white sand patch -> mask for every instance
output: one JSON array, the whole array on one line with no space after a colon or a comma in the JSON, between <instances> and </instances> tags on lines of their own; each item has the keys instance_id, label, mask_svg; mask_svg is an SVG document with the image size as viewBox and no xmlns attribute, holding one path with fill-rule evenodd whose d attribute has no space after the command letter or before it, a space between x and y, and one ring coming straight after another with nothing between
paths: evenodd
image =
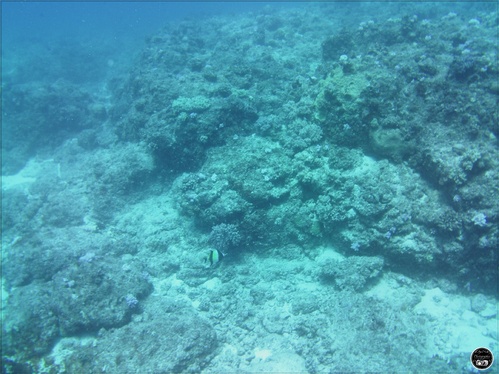
<instances>
[{"instance_id":1,"label":"white sand patch","mask_svg":"<svg viewBox=\"0 0 499 374\"><path fill-rule=\"evenodd\" d=\"M36 177L29 177L22 175L22 171L17 174L12 176L2 176L2 190L7 190L18 187L24 187L31 184L36 181Z\"/></svg>"},{"instance_id":2,"label":"white sand patch","mask_svg":"<svg viewBox=\"0 0 499 374\"><path fill-rule=\"evenodd\" d=\"M426 314L437 319L442 318L449 315L449 311L458 311L463 312L470 308L470 303L469 299L451 298L438 288L433 288L435 289L426 290L424 296L419 304L415 308L415 312L419 314Z\"/></svg>"},{"instance_id":3,"label":"white sand patch","mask_svg":"<svg viewBox=\"0 0 499 374\"><path fill-rule=\"evenodd\" d=\"M208 280L202 284L201 283L201 287L211 291L218 289L222 284L221 280L218 277L214 277L214 278Z\"/></svg>"},{"instance_id":4,"label":"white sand patch","mask_svg":"<svg viewBox=\"0 0 499 374\"><path fill-rule=\"evenodd\" d=\"M154 289L153 296L160 296L167 295L170 290L177 290L184 287L184 283L182 280L178 279L176 273L167 278L159 278L151 277L151 281Z\"/></svg>"},{"instance_id":5,"label":"white sand patch","mask_svg":"<svg viewBox=\"0 0 499 374\"><path fill-rule=\"evenodd\" d=\"M300 356L295 353L291 352L280 352L282 353L275 354L272 358L272 362L271 366L274 373L304 373L308 372L305 366L305 360Z\"/></svg>"},{"instance_id":6,"label":"white sand patch","mask_svg":"<svg viewBox=\"0 0 499 374\"><path fill-rule=\"evenodd\" d=\"M274 373L305 373L307 372L304 359L294 352L288 351L284 351L273 353L270 350L264 349L257 352L261 354L258 357L255 349L255 358L261 358L261 361L251 365L249 369L251 372Z\"/></svg>"},{"instance_id":7,"label":"white sand patch","mask_svg":"<svg viewBox=\"0 0 499 374\"><path fill-rule=\"evenodd\" d=\"M77 351L79 347L90 346L96 346L97 342L96 338L83 336L84 337L73 337L63 338L58 341L53 348L49 356L51 357L56 365L60 366L61 369L64 368L64 363L69 356L73 355ZM43 369L43 362L40 368L38 369ZM64 372L64 370L60 372Z\"/></svg>"},{"instance_id":8,"label":"white sand patch","mask_svg":"<svg viewBox=\"0 0 499 374\"><path fill-rule=\"evenodd\" d=\"M332 248L324 248L324 250L320 252L320 254L314 258L317 263L322 263L327 260L343 261L346 257L336 251Z\"/></svg>"},{"instance_id":9,"label":"white sand patch","mask_svg":"<svg viewBox=\"0 0 499 374\"><path fill-rule=\"evenodd\" d=\"M179 288L183 286L184 282L180 279L177 278L177 274L174 274L171 278L171 285L175 288Z\"/></svg>"},{"instance_id":10,"label":"white sand patch","mask_svg":"<svg viewBox=\"0 0 499 374\"><path fill-rule=\"evenodd\" d=\"M30 166L33 162L31 160L26 166L26 167L14 175L2 175L1 182L2 180L2 190L6 191L7 190L15 188L24 187L31 184L36 181L36 174Z\"/></svg>"},{"instance_id":11,"label":"white sand patch","mask_svg":"<svg viewBox=\"0 0 499 374\"><path fill-rule=\"evenodd\" d=\"M262 360L265 360L271 356L272 354L271 350L267 349L256 348L254 351L255 357Z\"/></svg>"},{"instance_id":12,"label":"white sand patch","mask_svg":"<svg viewBox=\"0 0 499 374\"><path fill-rule=\"evenodd\" d=\"M318 282L308 281L302 281L296 283L296 287L297 291L306 292L306 293L315 294L318 292L320 292L324 289L324 285L319 284ZM285 307L286 305L288 303L285 303Z\"/></svg>"},{"instance_id":13,"label":"white sand patch","mask_svg":"<svg viewBox=\"0 0 499 374\"><path fill-rule=\"evenodd\" d=\"M414 314L423 316L427 318L427 350L429 358L436 354L446 359L461 353L469 355L475 349L480 346L489 347L497 347L498 324L497 317L497 304L488 303L486 309L480 313L475 313L471 308L471 297L445 293L439 288L419 290L415 282L404 276L396 275L394 277L386 276L372 289L365 294L387 302L409 314L411 309Z\"/></svg>"},{"instance_id":14,"label":"white sand patch","mask_svg":"<svg viewBox=\"0 0 499 374\"><path fill-rule=\"evenodd\" d=\"M26 188L37 180L38 175L42 173L51 173L60 177L60 164L55 163L53 159L49 159L41 161L36 159L31 159L25 166L24 168L14 175L2 175L1 179L2 185L2 189L4 191L15 188Z\"/></svg>"},{"instance_id":15,"label":"white sand patch","mask_svg":"<svg viewBox=\"0 0 499 374\"><path fill-rule=\"evenodd\" d=\"M228 344L226 343L223 348L222 351L223 354L233 355L237 355L238 354L238 350L234 345Z\"/></svg>"},{"instance_id":16,"label":"white sand patch","mask_svg":"<svg viewBox=\"0 0 499 374\"><path fill-rule=\"evenodd\" d=\"M468 354L478 347L493 347L497 346L497 318L485 318L470 309L470 299L464 296L448 294L437 288L425 290L425 294L420 303L415 306L414 313L431 317L431 327L434 333L429 336L429 348L443 356L449 356L458 353L464 353Z\"/></svg>"}]
</instances>

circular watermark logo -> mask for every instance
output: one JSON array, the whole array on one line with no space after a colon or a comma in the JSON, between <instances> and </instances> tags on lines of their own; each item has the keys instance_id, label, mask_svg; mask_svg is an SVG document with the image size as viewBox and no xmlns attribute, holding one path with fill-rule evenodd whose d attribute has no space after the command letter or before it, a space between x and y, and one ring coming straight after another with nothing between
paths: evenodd
<instances>
[{"instance_id":1,"label":"circular watermark logo","mask_svg":"<svg viewBox=\"0 0 499 374\"><path fill-rule=\"evenodd\" d=\"M492 365L494 358L492 352L487 348L481 347L476 349L471 353L470 360L473 366L474 367L479 370L483 370L488 369Z\"/></svg>"}]
</instances>

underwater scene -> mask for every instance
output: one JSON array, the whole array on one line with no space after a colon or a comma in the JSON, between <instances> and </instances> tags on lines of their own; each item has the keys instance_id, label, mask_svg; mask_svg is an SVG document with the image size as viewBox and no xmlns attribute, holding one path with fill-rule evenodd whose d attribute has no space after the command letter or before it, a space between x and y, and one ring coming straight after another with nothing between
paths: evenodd
<instances>
[{"instance_id":1,"label":"underwater scene","mask_svg":"<svg viewBox=\"0 0 499 374\"><path fill-rule=\"evenodd\" d=\"M2 290L2 374L59 373L499 373L498 357L499 137L498 3L403 2L233 3L62 3L4 3L2 7Z\"/></svg>"}]
</instances>

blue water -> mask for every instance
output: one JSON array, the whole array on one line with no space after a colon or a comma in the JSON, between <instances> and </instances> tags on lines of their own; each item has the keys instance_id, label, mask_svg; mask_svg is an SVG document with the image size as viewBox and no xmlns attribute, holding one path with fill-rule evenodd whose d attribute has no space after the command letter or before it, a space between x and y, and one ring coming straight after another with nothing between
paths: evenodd
<instances>
[{"instance_id":1,"label":"blue water","mask_svg":"<svg viewBox=\"0 0 499 374\"><path fill-rule=\"evenodd\" d=\"M16 2L5 2L2 9L3 13L2 26L7 31L3 37L24 39L30 36L47 37L64 35L69 37L82 36L133 36L139 38L156 31L167 22L180 20L186 17L203 17L210 14L220 14L237 11L255 10L262 7L266 3L237 3L223 2L217 3L195 2L97 2L40 2L36 3Z\"/></svg>"},{"instance_id":2,"label":"blue water","mask_svg":"<svg viewBox=\"0 0 499 374\"><path fill-rule=\"evenodd\" d=\"M100 2L78 2L40 2L36 3L16 2L4 2L2 9L2 21L3 37L6 42L32 42L37 41L41 43L49 42L54 38L68 38L75 39L85 38L108 38L120 41L124 39L128 42L141 40L164 26L166 22L177 21L187 18L202 18L210 15L259 10L270 3L262 2L253 3L229 2ZM280 3L279 7L293 6L292 4Z\"/></svg>"},{"instance_id":3,"label":"blue water","mask_svg":"<svg viewBox=\"0 0 499 374\"><path fill-rule=\"evenodd\" d=\"M103 78L103 72L91 65L98 63L104 65L111 59L122 64L132 63L134 58L143 48L145 39L163 27L168 22L177 22L184 19L201 19L210 15L254 11L271 3L193 2L44 2L37 3L5 2L2 9L2 52L4 56L3 72L8 72L12 69L9 58L13 52L22 49L32 52L39 65L48 65L53 62L46 60L45 52L52 50L59 54L67 63L61 67L62 71L39 69L34 69L26 79L55 80L58 76L83 83ZM282 7L293 7L292 3L280 3L273 6ZM17 78L23 81L24 75ZM81 71L86 70L87 74Z\"/></svg>"}]
</instances>

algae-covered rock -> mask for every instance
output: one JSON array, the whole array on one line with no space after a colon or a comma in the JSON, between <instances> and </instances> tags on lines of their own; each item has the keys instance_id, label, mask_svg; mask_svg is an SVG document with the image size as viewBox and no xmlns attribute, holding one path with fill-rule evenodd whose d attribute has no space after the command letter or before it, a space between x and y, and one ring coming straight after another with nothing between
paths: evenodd
<instances>
[{"instance_id":1,"label":"algae-covered rock","mask_svg":"<svg viewBox=\"0 0 499 374\"><path fill-rule=\"evenodd\" d=\"M106 371L117 372L127 372L134 371L139 367L146 372L199 372L209 363L218 346L218 341L215 331L208 321L200 317L193 311L186 308L175 309L163 302L164 307L162 311L141 322L130 324L119 329L101 330L98 337L94 342L94 346L75 347L67 346L68 355L63 359L64 365L72 371L87 372L99 372L105 367Z\"/></svg>"},{"instance_id":2,"label":"algae-covered rock","mask_svg":"<svg viewBox=\"0 0 499 374\"><path fill-rule=\"evenodd\" d=\"M337 113L338 116L343 116L345 111L350 113L355 110L360 103L358 101L363 91L370 85L364 73L360 72L352 74L345 74L341 68L337 66L321 84L321 93L317 96L315 104L317 110L315 114L315 118L320 121L326 121L332 113ZM341 126L345 123L336 123Z\"/></svg>"},{"instance_id":3,"label":"algae-covered rock","mask_svg":"<svg viewBox=\"0 0 499 374\"><path fill-rule=\"evenodd\" d=\"M334 284L340 289L355 291L359 291L365 288L375 280L380 274L384 265L384 261L382 257L353 256L340 261L329 259L322 265L320 274L323 279Z\"/></svg>"},{"instance_id":4,"label":"algae-covered rock","mask_svg":"<svg viewBox=\"0 0 499 374\"><path fill-rule=\"evenodd\" d=\"M25 286L15 288L10 292L9 300L4 312L9 321L3 326L3 349L7 352L20 347L27 347L19 352L27 356L44 354L49 351L56 340L62 337L97 331L101 328L111 328L121 326L129 322L132 314L141 312L141 301L152 292L152 286L143 274L140 269L132 265L126 265L118 260L105 259L93 252L82 255L76 264L69 265L56 273L50 281L45 282L37 281Z\"/></svg>"},{"instance_id":5,"label":"algae-covered rock","mask_svg":"<svg viewBox=\"0 0 499 374\"><path fill-rule=\"evenodd\" d=\"M172 109L174 113L179 114L182 112L189 114L194 113L198 113L206 110L211 106L210 101L207 97L201 96L196 96L192 97L180 97L176 99L172 102Z\"/></svg>"},{"instance_id":6,"label":"algae-covered rock","mask_svg":"<svg viewBox=\"0 0 499 374\"><path fill-rule=\"evenodd\" d=\"M290 164L282 148L276 143L255 136L238 140L230 145L212 150L209 154L208 159L200 173L185 175L176 183L181 193L180 204L185 212L196 212L202 220L211 226L223 222L241 221L248 212L249 206L259 206L263 204L282 202L289 197L289 188Z\"/></svg>"}]
</instances>

